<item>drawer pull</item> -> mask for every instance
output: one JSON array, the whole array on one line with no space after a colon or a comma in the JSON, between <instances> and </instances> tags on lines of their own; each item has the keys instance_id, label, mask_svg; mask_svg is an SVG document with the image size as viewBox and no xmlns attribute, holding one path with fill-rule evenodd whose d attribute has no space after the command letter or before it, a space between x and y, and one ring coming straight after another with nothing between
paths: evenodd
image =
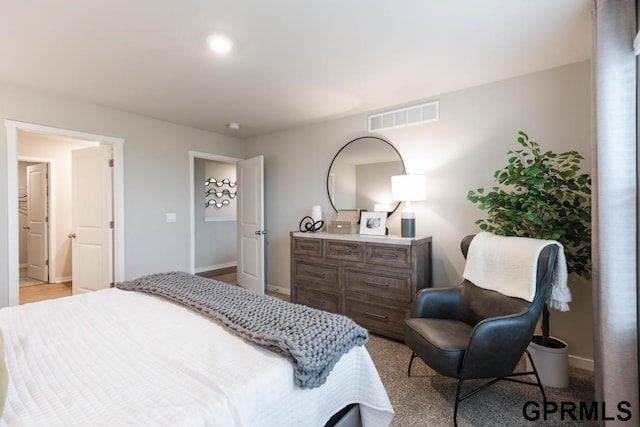
<instances>
[{"instance_id":1,"label":"drawer pull","mask_svg":"<svg viewBox=\"0 0 640 427\"><path fill-rule=\"evenodd\" d=\"M308 302L312 303L313 304L323 306L325 305L325 302L326 301L313 298L307 298Z\"/></svg>"},{"instance_id":2,"label":"drawer pull","mask_svg":"<svg viewBox=\"0 0 640 427\"><path fill-rule=\"evenodd\" d=\"M387 289L389 288L389 285L385 283L382 283L370 281L365 280L364 282L367 286L380 288Z\"/></svg>"},{"instance_id":3,"label":"drawer pull","mask_svg":"<svg viewBox=\"0 0 640 427\"><path fill-rule=\"evenodd\" d=\"M300 249L307 250L314 250L315 247L312 245L306 244L308 245L299 245Z\"/></svg>"},{"instance_id":4,"label":"drawer pull","mask_svg":"<svg viewBox=\"0 0 640 427\"><path fill-rule=\"evenodd\" d=\"M378 255L382 258L387 259L397 259L399 258L397 253L393 252L394 253L381 253Z\"/></svg>"},{"instance_id":5,"label":"drawer pull","mask_svg":"<svg viewBox=\"0 0 640 427\"><path fill-rule=\"evenodd\" d=\"M351 249L342 249L340 250L336 250L337 253L341 255L351 255L353 253Z\"/></svg>"},{"instance_id":6,"label":"drawer pull","mask_svg":"<svg viewBox=\"0 0 640 427\"><path fill-rule=\"evenodd\" d=\"M308 271L307 275L318 278L325 278L326 274L324 272Z\"/></svg>"},{"instance_id":7,"label":"drawer pull","mask_svg":"<svg viewBox=\"0 0 640 427\"><path fill-rule=\"evenodd\" d=\"M388 320L388 316L376 314L377 313L364 312L364 315L373 319L386 321Z\"/></svg>"}]
</instances>

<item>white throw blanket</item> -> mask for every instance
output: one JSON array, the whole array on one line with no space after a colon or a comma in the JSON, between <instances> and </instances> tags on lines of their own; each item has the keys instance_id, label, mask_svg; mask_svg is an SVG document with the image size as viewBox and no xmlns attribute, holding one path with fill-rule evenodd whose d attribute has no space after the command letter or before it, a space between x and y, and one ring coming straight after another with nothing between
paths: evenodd
<instances>
[{"instance_id":1,"label":"white throw blanket","mask_svg":"<svg viewBox=\"0 0 640 427\"><path fill-rule=\"evenodd\" d=\"M568 274L565 254L563 246L558 241L516 237L499 236L486 232L480 232L472 239L468 252L463 277L480 287L499 292L505 295L524 299L531 302L535 296L537 273L537 263L540 253L544 247L550 244L556 244L559 248L552 279L551 288L547 303L551 307L561 311L568 311L572 296L567 284Z\"/></svg>"}]
</instances>

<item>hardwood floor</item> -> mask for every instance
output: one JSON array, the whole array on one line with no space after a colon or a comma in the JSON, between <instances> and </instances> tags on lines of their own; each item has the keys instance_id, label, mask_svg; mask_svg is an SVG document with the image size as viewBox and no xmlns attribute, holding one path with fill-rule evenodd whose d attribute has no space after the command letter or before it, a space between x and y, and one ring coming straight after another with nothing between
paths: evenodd
<instances>
[{"instance_id":1,"label":"hardwood floor","mask_svg":"<svg viewBox=\"0 0 640 427\"><path fill-rule=\"evenodd\" d=\"M66 283L50 284L34 285L20 288L19 293L19 304L23 304L35 302L68 296L71 296L71 282L64 282Z\"/></svg>"}]
</instances>

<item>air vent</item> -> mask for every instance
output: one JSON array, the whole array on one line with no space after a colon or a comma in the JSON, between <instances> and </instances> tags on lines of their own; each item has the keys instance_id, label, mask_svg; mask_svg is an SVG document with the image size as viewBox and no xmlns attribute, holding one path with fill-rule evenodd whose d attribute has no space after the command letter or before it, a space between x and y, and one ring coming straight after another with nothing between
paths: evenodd
<instances>
[{"instance_id":1,"label":"air vent","mask_svg":"<svg viewBox=\"0 0 640 427\"><path fill-rule=\"evenodd\" d=\"M368 128L370 132L385 130L409 126L418 124L431 122L439 120L439 101L433 101L431 102L422 104L368 116Z\"/></svg>"}]
</instances>

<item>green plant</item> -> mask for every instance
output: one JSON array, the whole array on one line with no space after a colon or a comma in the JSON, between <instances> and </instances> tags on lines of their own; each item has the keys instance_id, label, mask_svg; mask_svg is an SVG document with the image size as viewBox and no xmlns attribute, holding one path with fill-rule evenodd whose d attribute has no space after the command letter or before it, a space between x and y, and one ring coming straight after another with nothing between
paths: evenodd
<instances>
[{"instance_id":1,"label":"green plant","mask_svg":"<svg viewBox=\"0 0 640 427\"><path fill-rule=\"evenodd\" d=\"M542 152L538 143L529 139L528 135L521 131L517 139L523 149L507 151L509 157L507 166L494 172L494 180L500 185L487 192L482 188L468 192L467 199L473 203L479 203L479 209L487 211L487 217L476 221L480 229L499 235L529 237L543 239L556 240L564 246L569 274L574 273L587 279L591 278L591 180L588 174L580 173L580 163L583 158L577 151L571 151L558 154L550 151ZM543 334L542 345L552 346L549 336L549 310L544 305L542 330Z\"/></svg>"}]
</instances>

